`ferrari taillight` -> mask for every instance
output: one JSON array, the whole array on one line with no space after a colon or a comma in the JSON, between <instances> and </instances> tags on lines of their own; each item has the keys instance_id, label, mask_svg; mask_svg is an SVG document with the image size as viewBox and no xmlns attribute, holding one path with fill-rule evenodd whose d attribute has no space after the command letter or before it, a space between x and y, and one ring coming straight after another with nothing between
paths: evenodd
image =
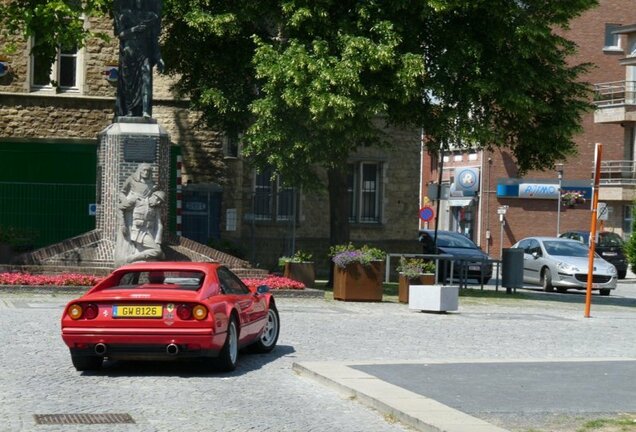
<instances>
[{"instance_id":1,"label":"ferrari taillight","mask_svg":"<svg viewBox=\"0 0 636 432\"><path fill-rule=\"evenodd\" d=\"M188 320L192 318L192 307L188 305L184 304L182 304L177 307L177 316L182 320Z\"/></svg>"},{"instance_id":2,"label":"ferrari taillight","mask_svg":"<svg viewBox=\"0 0 636 432\"><path fill-rule=\"evenodd\" d=\"M202 305L196 305L193 309L192 313L195 319L200 320L202 320L206 318L208 312L206 307Z\"/></svg>"},{"instance_id":3,"label":"ferrari taillight","mask_svg":"<svg viewBox=\"0 0 636 432\"><path fill-rule=\"evenodd\" d=\"M84 315L85 319L94 319L97 317L98 313L98 306L94 304L89 304L85 306Z\"/></svg>"},{"instance_id":4,"label":"ferrari taillight","mask_svg":"<svg viewBox=\"0 0 636 432\"><path fill-rule=\"evenodd\" d=\"M82 317L83 311L82 307L78 304L74 304L69 307L68 312L67 312L70 318L74 320L80 319Z\"/></svg>"}]
</instances>

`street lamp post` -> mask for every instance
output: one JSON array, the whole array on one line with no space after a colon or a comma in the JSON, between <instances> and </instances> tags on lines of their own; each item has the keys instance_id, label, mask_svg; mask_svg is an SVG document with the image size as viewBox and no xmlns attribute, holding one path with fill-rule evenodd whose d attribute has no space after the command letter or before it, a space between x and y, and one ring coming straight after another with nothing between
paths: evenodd
<instances>
[{"instance_id":1,"label":"street lamp post","mask_svg":"<svg viewBox=\"0 0 636 432\"><path fill-rule=\"evenodd\" d=\"M560 233L560 222L561 200L562 191L563 169L563 164L556 164L556 167L558 179L558 192L557 203L558 201L557 208L557 217L556 236L558 237Z\"/></svg>"}]
</instances>

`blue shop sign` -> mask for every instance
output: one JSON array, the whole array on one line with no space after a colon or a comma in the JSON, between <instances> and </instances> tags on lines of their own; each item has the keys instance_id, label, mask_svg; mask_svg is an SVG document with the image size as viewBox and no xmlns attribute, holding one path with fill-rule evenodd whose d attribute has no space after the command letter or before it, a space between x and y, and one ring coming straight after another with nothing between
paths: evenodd
<instances>
[{"instance_id":1,"label":"blue shop sign","mask_svg":"<svg viewBox=\"0 0 636 432\"><path fill-rule=\"evenodd\" d=\"M497 184L497 197L504 198L546 199L557 199L559 196L559 187L558 183L546 183L536 182L520 179L518 180L510 180L502 181ZM578 192L586 199L591 199L592 195L592 187L580 184L582 182L574 180L569 182L564 181L561 187L561 193L574 192Z\"/></svg>"}]
</instances>

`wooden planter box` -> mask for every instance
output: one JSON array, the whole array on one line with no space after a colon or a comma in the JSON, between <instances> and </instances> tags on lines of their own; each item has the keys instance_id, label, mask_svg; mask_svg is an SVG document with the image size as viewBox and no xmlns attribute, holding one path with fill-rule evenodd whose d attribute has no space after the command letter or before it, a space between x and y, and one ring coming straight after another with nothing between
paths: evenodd
<instances>
[{"instance_id":1,"label":"wooden planter box","mask_svg":"<svg viewBox=\"0 0 636 432\"><path fill-rule=\"evenodd\" d=\"M432 273L426 273L413 278L408 278L402 274L399 275L398 298L399 303L409 303L409 289L410 285L431 285L435 284L435 275Z\"/></svg>"},{"instance_id":2,"label":"wooden planter box","mask_svg":"<svg viewBox=\"0 0 636 432\"><path fill-rule=\"evenodd\" d=\"M307 287L313 287L315 283L315 277L314 262L304 262L300 263L286 262L284 268L284 272L283 276L290 279L301 282Z\"/></svg>"},{"instance_id":3,"label":"wooden planter box","mask_svg":"<svg viewBox=\"0 0 636 432\"><path fill-rule=\"evenodd\" d=\"M454 311L458 309L458 300L459 286L427 285L410 285L409 309L424 311L432 311L439 312Z\"/></svg>"},{"instance_id":4,"label":"wooden planter box","mask_svg":"<svg viewBox=\"0 0 636 432\"><path fill-rule=\"evenodd\" d=\"M334 288L333 286L334 299L346 301L382 301L383 293L383 288L382 284L384 269L384 261L375 261L366 266L359 263L350 263L345 269L334 265Z\"/></svg>"}]
</instances>

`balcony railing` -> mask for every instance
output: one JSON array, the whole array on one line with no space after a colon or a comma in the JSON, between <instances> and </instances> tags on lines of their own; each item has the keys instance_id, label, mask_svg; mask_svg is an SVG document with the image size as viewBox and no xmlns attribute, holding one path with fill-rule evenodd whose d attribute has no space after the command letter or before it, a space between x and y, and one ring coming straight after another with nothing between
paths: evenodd
<instances>
[{"instance_id":1,"label":"balcony railing","mask_svg":"<svg viewBox=\"0 0 636 432\"><path fill-rule=\"evenodd\" d=\"M630 104L636 104L636 81L614 81L616 82L599 83L594 85L594 102L597 107L602 107L606 106Z\"/></svg>"},{"instance_id":2,"label":"balcony railing","mask_svg":"<svg viewBox=\"0 0 636 432\"><path fill-rule=\"evenodd\" d=\"M630 160L609 160L601 162L600 179L600 185L636 185L636 161Z\"/></svg>"}]
</instances>

